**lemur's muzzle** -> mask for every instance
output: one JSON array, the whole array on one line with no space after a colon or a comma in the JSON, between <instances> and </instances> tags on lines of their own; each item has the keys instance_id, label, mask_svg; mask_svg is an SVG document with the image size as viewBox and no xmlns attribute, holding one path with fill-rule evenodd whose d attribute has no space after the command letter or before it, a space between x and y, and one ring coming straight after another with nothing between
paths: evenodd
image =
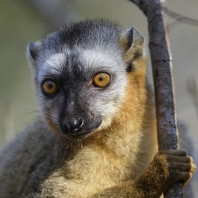
<instances>
[{"instance_id":1,"label":"lemur's muzzle","mask_svg":"<svg viewBox=\"0 0 198 198\"><path fill-rule=\"evenodd\" d=\"M71 115L65 118L60 119L59 127L62 134L67 136L70 139L83 139L89 135L92 131L96 129L101 125L102 121L101 116L97 116L96 118L88 119L84 118L87 116L79 115L72 116Z\"/></svg>"}]
</instances>

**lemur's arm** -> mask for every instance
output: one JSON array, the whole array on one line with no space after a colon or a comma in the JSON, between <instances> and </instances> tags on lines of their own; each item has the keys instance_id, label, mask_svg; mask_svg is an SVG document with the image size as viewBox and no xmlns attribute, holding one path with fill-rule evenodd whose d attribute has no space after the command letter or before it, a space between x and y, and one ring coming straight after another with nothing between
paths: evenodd
<instances>
[{"instance_id":1,"label":"lemur's arm","mask_svg":"<svg viewBox=\"0 0 198 198\"><path fill-rule=\"evenodd\" d=\"M196 167L191 157L186 156L186 152L183 150L168 150L162 151L157 153L147 169L137 180L133 181L129 181L108 189L107 189L100 193L91 196L91 198L118 198L116 197L123 198L159 198L162 193L172 184L178 181L182 181L185 185L188 182L192 175L195 171Z\"/></svg>"}]
</instances>

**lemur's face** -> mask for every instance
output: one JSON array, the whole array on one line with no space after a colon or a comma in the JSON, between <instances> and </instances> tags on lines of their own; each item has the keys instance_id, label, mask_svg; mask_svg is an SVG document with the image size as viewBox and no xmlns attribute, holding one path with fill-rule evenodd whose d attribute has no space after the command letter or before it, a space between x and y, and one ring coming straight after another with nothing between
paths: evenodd
<instances>
[{"instance_id":1,"label":"lemur's face","mask_svg":"<svg viewBox=\"0 0 198 198\"><path fill-rule=\"evenodd\" d=\"M86 137L90 133L94 131L108 126L110 123L124 96L123 94L126 84L126 73L121 57L111 57L111 55L104 51L99 51L95 49L89 50L76 48L71 50L72 49L65 48L62 52L51 55L48 58L39 60L40 64L36 79L38 87L38 95L41 109L48 124L61 133L66 135L71 139L77 139Z\"/></svg>"},{"instance_id":2,"label":"lemur's face","mask_svg":"<svg viewBox=\"0 0 198 198\"><path fill-rule=\"evenodd\" d=\"M125 96L124 95L127 83L127 66L123 57L123 51L119 42L120 28L114 25L102 22L83 22L60 30L49 35L43 40L37 43L31 43L29 46L29 61L33 67L39 101L42 115L48 125L52 130L67 136L69 139L81 139L86 137L93 132L109 127Z\"/></svg>"}]
</instances>

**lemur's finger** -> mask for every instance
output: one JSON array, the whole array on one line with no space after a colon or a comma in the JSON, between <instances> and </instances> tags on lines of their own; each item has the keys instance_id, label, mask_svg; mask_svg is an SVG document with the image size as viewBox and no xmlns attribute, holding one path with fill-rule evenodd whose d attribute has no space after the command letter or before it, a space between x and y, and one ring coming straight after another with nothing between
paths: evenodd
<instances>
[{"instance_id":1,"label":"lemur's finger","mask_svg":"<svg viewBox=\"0 0 198 198\"><path fill-rule=\"evenodd\" d=\"M172 162L168 165L170 166L172 170L185 171L190 171L191 169L191 165L190 164L182 163L174 162Z\"/></svg>"},{"instance_id":2,"label":"lemur's finger","mask_svg":"<svg viewBox=\"0 0 198 198\"><path fill-rule=\"evenodd\" d=\"M192 176L192 173L188 171L179 171L175 170L170 172L169 173L169 177L168 179L172 184L176 182L182 182L184 186L185 185L188 183Z\"/></svg>"},{"instance_id":3,"label":"lemur's finger","mask_svg":"<svg viewBox=\"0 0 198 198\"><path fill-rule=\"evenodd\" d=\"M186 156L187 154L185 150L161 150L163 151L159 151L159 154L167 155L176 156Z\"/></svg>"},{"instance_id":4,"label":"lemur's finger","mask_svg":"<svg viewBox=\"0 0 198 198\"><path fill-rule=\"evenodd\" d=\"M166 156L166 158L169 164L169 168L173 169L171 170L187 171L191 171L189 172L194 173L196 169L196 166L194 162L192 157L187 157L189 156L184 157L172 156Z\"/></svg>"},{"instance_id":5,"label":"lemur's finger","mask_svg":"<svg viewBox=\"0 0 198 198\"><path fill-rule=\"evenodd\" d=\"M191 157L187 156L175 156L165 155L167 160L169 161L176 162L185 163L189 164L194 163L190 161L192 160Z\"/></svg>"}]
</instances>

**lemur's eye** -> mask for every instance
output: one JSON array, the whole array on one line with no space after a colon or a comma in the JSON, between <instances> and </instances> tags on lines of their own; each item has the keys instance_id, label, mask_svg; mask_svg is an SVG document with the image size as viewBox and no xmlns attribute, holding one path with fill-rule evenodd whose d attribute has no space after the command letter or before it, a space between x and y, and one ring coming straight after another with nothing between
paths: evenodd
<instances>
[{"instance_id":1,"label":"lemur's eye","mask_svg":"<svg viewBox=\"0 0 198 198\"><path fill-rule=\"evenodd\" d=\"M58 88L56 84L54 84L56 83L51 80L48 80L44 82L42 87L44 92L45 93L49 95L55 94L57 92Z\"/></svg>"},{"instance_id":2,"label":"lemur's eye","mask_svg":"<svg viewBox=\"0 0 198 198\"><path fill-rule=\"evenodd\" d=\"M93 81L94 86L99 87L105 87L109 84L110 80L110 75L106 73L99 73L94 76Z\"/></svg>"}]
</instances>

